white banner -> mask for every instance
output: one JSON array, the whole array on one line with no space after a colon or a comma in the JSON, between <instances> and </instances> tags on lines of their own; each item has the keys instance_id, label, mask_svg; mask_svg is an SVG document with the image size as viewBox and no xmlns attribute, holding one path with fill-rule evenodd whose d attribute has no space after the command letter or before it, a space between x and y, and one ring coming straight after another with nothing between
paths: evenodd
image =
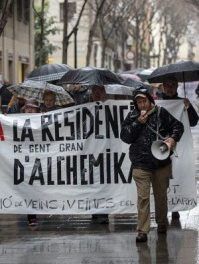
<instances>
[{"instance_id":1,"label":"white banner","mask_svg":"<svg viewBox=\"0 0 199 264\"><path fill-rule=\"evenodd\" d=\"M115 101L111 100L103 103L92 103L70 107L42 114L28 114L0 115L0 206L0 213L29 214L86 214L105 213L112 214L137 212L136 201L137 197L135 184L129 172L130 164L128 153L129 146L120 140L121 124L131 107L130 101ZM177 148L178 158L174 158L174 179L170 181L169 198L169 207L178 210L190 209L196 206L196 197L195 174L193 160L193 148L191 134L186 113L182 101L157 101L185 124L185 132Z\"/></svg>"}]
</instances>

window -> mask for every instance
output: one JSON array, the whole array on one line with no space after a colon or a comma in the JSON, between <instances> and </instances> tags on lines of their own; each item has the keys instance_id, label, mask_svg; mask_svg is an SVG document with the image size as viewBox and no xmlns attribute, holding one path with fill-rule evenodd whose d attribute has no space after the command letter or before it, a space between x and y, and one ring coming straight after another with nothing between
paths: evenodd
<instances>
[{"instance_id":1,"label":"window","mask_svg":"<svg viewBox=\"0 0 199 264\"><path fill-rule=\"evenodd\" d=\"M69 3L68 4L68 16L69 22L71 20L76 12L76 2L71 2Z\"/></svg>"},{"instance_id":2,"label":"window","mask_svg":"<svg viewBox=\"0 0 199 264\"><path fill-rule=\"evenodd\" d=\"M8 11L8 14L11 18L14 12L14 3L12 3L14 2L10 3Z\"/></svg>"},{"instance_id":3,"label":"window","mask_svg":"<svg viewBox=\"0 0 199 264\"><path fill-rule=\"evenodd\" d=\"M29 21L30 17L30 0L17 0L17 17L18 21L23 21L26 25Z\"/></svg>"},{"instance_id":4,"label":"window","mask_svg":"<svg viewBox=\"0 0 199 264\"><path fill-rule=\"evenodd\" d=\"M10 3L8 7L7 4L8 6L8 2L5 0L0 0L0 15L4 10L5 12L5 7L8 11L8 15L11 17L13 13L13 2Z\"/></svg>"},{"instance_id":5,"label":"window","mask_svg":"<svg viewBox=\"0 0 199 264\"><path fill-rule=\"evenodd\" d=\"M0 11L5 7L6 1L5 0L1 0L0 3Z\"/></svg>"},{"instance_id":6,"label":"window","mask_svg":"<svg viewBox=\"0 0 199 264\"><path fill-rule=\"evenodd\" d=\"M23 0L17 0L17 17L18 21L22 21L23 9Z\"/></svg>"},{"instance_id":7,"label":"window","mask_svg":"<svg viewBox=\"0 0 199 264\"><path fill-rule=\"evenodd\" d=\"M63 20L64 14L63 16L64 10L64 3L60 3L60 22L63 22Z\"/></svg>"},{"instance_id":8,"label":"window","mask_svg":"<svg viewBox=\"0 0 199 264\"><path fill-rule=\"evenodd\" d=\"M73 17L76 12L76 2L68 2L68 21L70 21ZM64 18L64 3L60 3L60 22L63 22Z\"/></svg>"},{"instance_id":9,"label":"window","mask_svg":"<svg viewBox=\"0 0 199 264\"><path fill-rule=\"evenodd\" d=\"M30 13L30 0L24 0L23 4L24 10L23 8L24 11L24 13L23 20L26 25L29 21Z\"/></svg>"},{"instance_id":10,"label":"window","mask_svg":"<svg viewBox=\"0 0 199 264\"><path fill-rule=\"evenodd\" d=\"M13 62L14 61L10 60L8 62L8 71L9 79L9 83L13 83L14 79L13 81L14 74L13 67Z\"/></svg>"}]
</instances>

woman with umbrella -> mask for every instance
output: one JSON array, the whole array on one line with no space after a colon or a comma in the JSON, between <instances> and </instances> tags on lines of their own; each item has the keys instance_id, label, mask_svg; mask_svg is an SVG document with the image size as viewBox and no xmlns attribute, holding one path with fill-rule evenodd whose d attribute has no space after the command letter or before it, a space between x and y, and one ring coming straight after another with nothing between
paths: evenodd
<instances>
[{"instance_id":1,"label":"woman with umbrella","mask_svg":"<svg viewBox=\"0 0 199 264\"><path fill-rule=\"evenodd\" d=\"M43 95L43 104L41 106L41 112L46 112L56 110L60 108L59 106L55 104L56 100L56 95L53 91L47 90L46 90Z\"/></svg>"},{"instance_id":2,"label":"woman with umbrella","mask_svg":"<svg viewBox=\"0 0 199 264\"><path fill-rule=\"evenodd\" d=\"M44 81L35 81L27 80L20 84L16 85L9 86L8 89L11 93L17 97L18 97L26 99L35 98L40 104L44 104L44 106L42 110L44 111L48 111L55 110L59 107L71 106L74 102L74 101L67 91L64 90L63 87L51 84ZM45 99L45 103L44 103L44 99Z\"/></svg>"}]
</instances>

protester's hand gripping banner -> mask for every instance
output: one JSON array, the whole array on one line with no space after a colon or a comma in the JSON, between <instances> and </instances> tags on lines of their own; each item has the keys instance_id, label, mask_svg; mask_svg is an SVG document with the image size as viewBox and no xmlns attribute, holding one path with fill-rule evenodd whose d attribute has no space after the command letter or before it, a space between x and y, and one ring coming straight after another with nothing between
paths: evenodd
<instances>
[{"instance_id":1,"label":"protester's hand gripping banner","mask_svg":"<svg viewBox=\"0 0 199 264\"><path fill-rule=\"evenodd\" d=\"M137 197L135 184L130 173L130 163L128 155L129 146L120 140L121 124L132 106L130 101L111 101L101 103L91 103L71 107L42 114L28 114L0 115L0 213L29 214L96 214L105 213L112 214L136 212L136 201ZM185 132L180 142L177 146L178 158L174 158L173 175L168 192L170 209L183 210L193 208L196 204L196 192L194 172L192 140L187 116L182 101L178 100L169 102L163 101L158 102L184 123L185 127Z\"/></svg>"}]
</instances>

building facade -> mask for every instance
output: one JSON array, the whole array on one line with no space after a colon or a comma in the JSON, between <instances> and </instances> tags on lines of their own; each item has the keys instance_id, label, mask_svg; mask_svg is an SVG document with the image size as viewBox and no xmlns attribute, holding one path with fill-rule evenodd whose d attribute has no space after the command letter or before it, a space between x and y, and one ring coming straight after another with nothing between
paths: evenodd
<instances>
[{"instance_id":1,"label":"building facade","mask_svg":"<svg viewBox=\"0 0 199 264\"><path fill-rule=\"evenodd\" d=\"M74 68L75 65L75 55L77 59L77 68L86 66L86 58L89 33L90 28L94 19L94 12L89 4L87 3L83 13L77 30L76 41L75 40L75 35L73 34L69 40L68 53L68 57L67 64ZM106 67L112 70L117 70L122 67L123 63L121 62L122 58L122 45L114 41L114 34L110 39L105 52L104 58L102 58L102 41L99 28L97 28L94 35L92 45L92 49L90 61L89 66L100 67ZM49 63L62 63L62 54L63 32L63 26L64 14L63 10L64 0L49 0L49 6L48 15L53 16L56 20L56 25L59 29L59 33L53 36L49 36L49 41L58 47L49 58ZM82 0L68 0L68 35L76 23L82 6L84 1Z\"/></svg>"},{"instance_id":2,"label":"building facade","mask_svg":"<svg viewBox=\"0 0 199 264\"><path fill-rule=\"evenodd\" d=\"M32 4L32 0L24 0L10 1L9 7L7 5L7 10L5 9L7 1L1 0L0 11L0 18L6 11L6 19L7 21L0 37L0 78L1 82L6 81L10 83L15 83L22 82L29 71L30 72L34 67L34 24Z\"/></svg>"}]
</instances>

